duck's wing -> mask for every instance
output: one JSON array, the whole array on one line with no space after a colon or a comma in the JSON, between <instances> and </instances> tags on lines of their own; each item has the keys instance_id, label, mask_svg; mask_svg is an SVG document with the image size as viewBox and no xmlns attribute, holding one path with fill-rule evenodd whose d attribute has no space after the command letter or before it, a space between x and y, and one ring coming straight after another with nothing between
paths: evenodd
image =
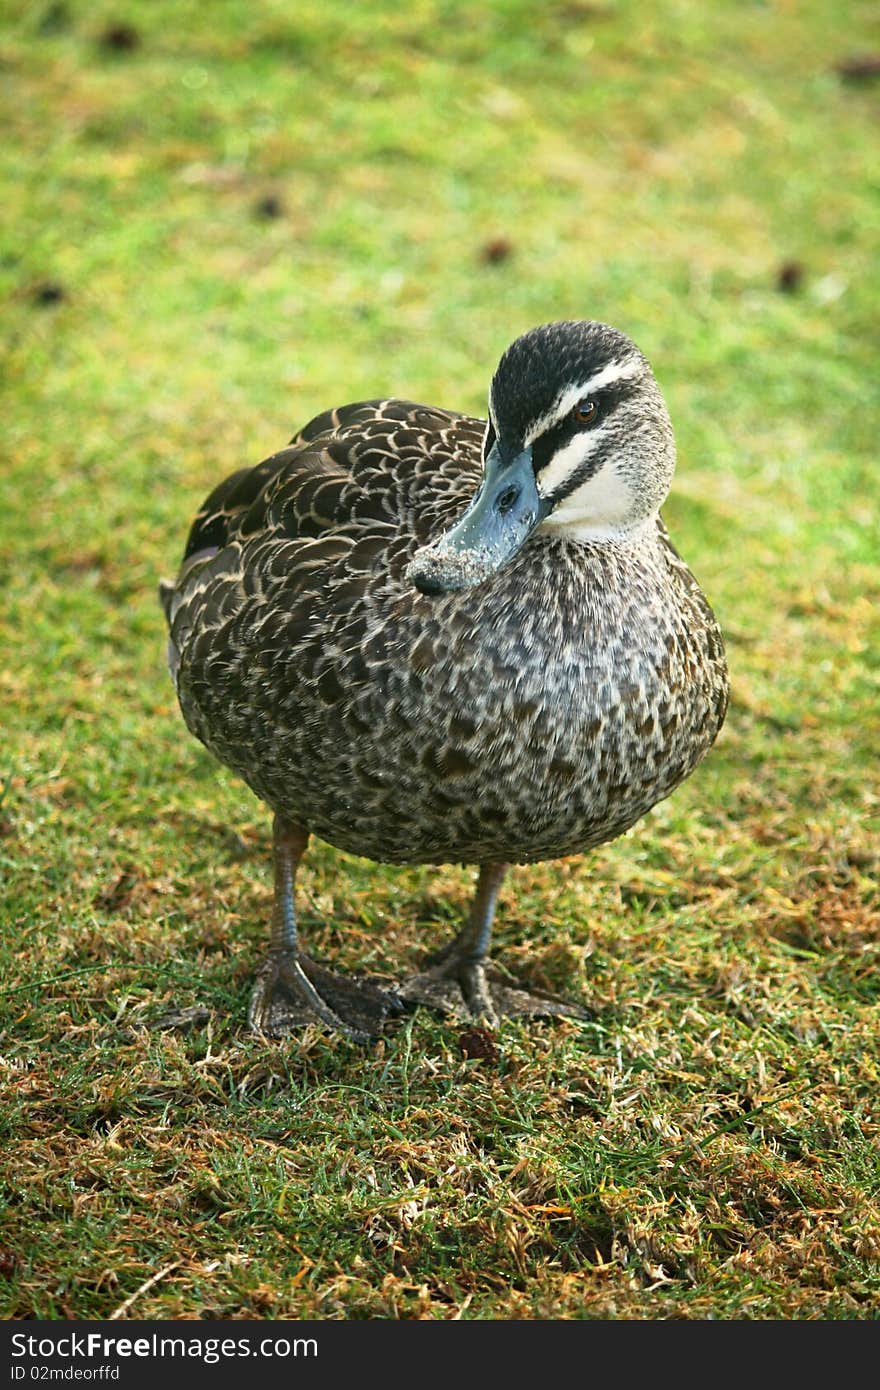
<instances>
[{"instance_id":1,"label":"duck's wing","mask_svg":"<svg viewBox=\"0 0 880 1390\"><path fill-rule=\"evenodd\" d=\"M444 498L450 491L468 497L478 480L485 423L464 415L400 400L378 400L351 404L318 415L293 437L288 446L255 466L230 475L209 494L192 523L183 558L183 566L195 556L221 548L229 542L282 527L287 539L316 536L333 527L375 515L375 520L407 520L415 502L420 513L431 513L429 493Z\"/></svg>"},{"instance_id":2,"label":"duck's wing","mask_svg":"<svg viewBox=\"0 0 880 1390\"><path fill-rule=\"evenodd\" d=\"M441 409L395 399L353 403L314 417L285 448L254 467L233 473L208 495L192 524L177 580L160 582L160 594L171 634L168 663L176 670L178 649L198 610L201 622L212 623L216 616L205 609L209 586L225 607L249 584L298 569L312 574L346 555L358 568L384 551L402 569L413 550L451 523L467 503L479 482L485 422Z\"/></svg>"},{"instance_id":3,"label":"duck's wing","mask_svg":"<svg viewBox=\"0 0 880 1390\"><path fill-rule=\"evenodd\" d=\"M413 547L425 543L472 495L479 483L486 422L462 414L397 399L355 403L319 415L294 437L290 447L303 449L303 461L319 451L326 467L329 462L349 484L338 497L329 526L354 524L375 529L375 524L386 524L403 533ZM307 502L311 506L309 489L300 495L295 482L288 495L307 528L317 519L303 511Z\"/></svg>"}]
</instances>

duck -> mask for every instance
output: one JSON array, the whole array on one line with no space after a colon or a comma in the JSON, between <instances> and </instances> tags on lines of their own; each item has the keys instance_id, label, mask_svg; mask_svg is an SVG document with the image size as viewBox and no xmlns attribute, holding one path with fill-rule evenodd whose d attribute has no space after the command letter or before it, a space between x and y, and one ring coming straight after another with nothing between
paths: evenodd
<instances>
[{"instance_id":1,"label":"duck","mask_svg":"<svg viewBox=\"0 0 880 1390\"><path fill-rule=\"evenodd\" d=\"M669 412L648 360L626 333L593 319L541 324L518 337L503 354L489 386L487 419L389 397L340 406L315 416L280 452L223 480L207 497L191 526L177 578L159 583L168 629L168 662L185 725L273 812L274 893L268 952L256 975L247 1016L252 1031L283 1038L312 1023L362 1043L375 1038L399 1011L421 1004L494 1029L503 1017L587 1017L580 1003L521 986L489 959L496 904L508 867L580 855L625 833L691 774L713 745L726 715L729 682L723 638L711 606L670 538L661 514L677 456ZM302 946L295 908L296 874L313 835L346 852L391 865L471 864L479 871L470 910L458 934L401 983L342 973L311 957Z\"/></svg>"}]
</instances>

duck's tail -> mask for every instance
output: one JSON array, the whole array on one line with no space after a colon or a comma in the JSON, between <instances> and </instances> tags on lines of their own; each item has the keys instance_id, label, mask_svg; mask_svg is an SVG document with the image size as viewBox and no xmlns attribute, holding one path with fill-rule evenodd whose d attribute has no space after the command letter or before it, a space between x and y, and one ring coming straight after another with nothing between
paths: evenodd
<instances>
[{"instance_id":1,"label":"duck's tail","mask_svg":"<svg viewBox=\"0 0 880 1390\"><path fill-rule=\"evenodd\" d=\"M158 596L164 612L167 623L170 629L172 619L172 602L176 587L175 581L165 578L160 578L158 585Z\"/></svg>"}]
</instances>

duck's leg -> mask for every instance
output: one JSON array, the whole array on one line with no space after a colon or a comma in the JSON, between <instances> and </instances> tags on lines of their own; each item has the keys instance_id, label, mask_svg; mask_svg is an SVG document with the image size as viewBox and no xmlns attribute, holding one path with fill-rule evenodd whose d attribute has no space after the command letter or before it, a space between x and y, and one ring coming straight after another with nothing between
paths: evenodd
<instances>
[{"instance_id":1,"label":"duck's leg","mask_svg":"<svg viewBox=\"0 0 880 1390\"><path fill-rule=\"evenodd\" d=\"M489 963L488 956L497 897L509 865L493 862L481 866L476 890L467 924L452 942L428 960L426 969L403 983L399 992L407 1002L424 1004L442 1011L497 1026L501 1016L566 1016L585 1019L590 1015L581 1006L538 991L529 991L506 984L500 972Z\"/></svg>"},{"instance_id":2,"label":"duck's leg","mask_svg":"<svg viewBox=\"0 0 880 1390\"><path fill-rule=\"evenodd\" d=\"M365 1042L376 1036L387 1016L403 1007L395 992L370 981L336 975L307 956L299 946L294 907L295 875L308 843L308 831L275 816L273 841L275 886L269 954L256 976L247 1017L251 1029L272 1036L284 1036L311 1022L320 1022L356 1041Z\"/></svg>"}]
</instances>

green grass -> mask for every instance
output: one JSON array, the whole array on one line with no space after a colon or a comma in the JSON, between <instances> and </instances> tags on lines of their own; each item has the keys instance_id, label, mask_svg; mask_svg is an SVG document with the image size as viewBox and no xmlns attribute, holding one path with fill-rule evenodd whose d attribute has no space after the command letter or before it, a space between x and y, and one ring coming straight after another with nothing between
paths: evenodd
<instances>
[{"instance_id":1,"label":"green grass","mask_svg":"<svg viewBox=\"0 0 880 1390\"><path fill-rule=\"evenodd\" d=\"M878 1156L878 614L877 85L841 79L836 60L880 45L875 9L866 3L502 3L340 4L52 3L7 5L0 40L6 134L1 148L4 462L0 479L0 859L3 968L0 1079L4 1088L0 1314L9 1317L106 1317L133 1295L130 1317L875 1318L880 1310ZM496 1059L466 1059L457 1027L419 1011L370 1052L315 1032L278 1046L249 1037L243 1020L270 908L268 819L252 797L185 733L165 672L156 576L174 570L192 513L219 477L272 451L312 414L337 402L388 393L479 411L499 352L526 326L563 316L601 317L630 332L654 363L677 427L681 464L666 518L727 632L734 690L728 723L708 763L631 834L585 859L515 871L503 893L496 953L531 981L582 993L593 1023L502 1027ZM460 922L471 884L464 869L393 871L316 846L302 875L303 927L314 949L346 966L401 973ZM208 1015L188 1031L149 1028L164 1011L200 1005ZM110 21L134 24L140 45L115 51L100 40ZM782 264L804 269L794 293L776 287ZM281 217L256 215L265 195L282 199ZM511 254L489 264L484 248L502 237Z\"/></svg>"}]
</instances>

